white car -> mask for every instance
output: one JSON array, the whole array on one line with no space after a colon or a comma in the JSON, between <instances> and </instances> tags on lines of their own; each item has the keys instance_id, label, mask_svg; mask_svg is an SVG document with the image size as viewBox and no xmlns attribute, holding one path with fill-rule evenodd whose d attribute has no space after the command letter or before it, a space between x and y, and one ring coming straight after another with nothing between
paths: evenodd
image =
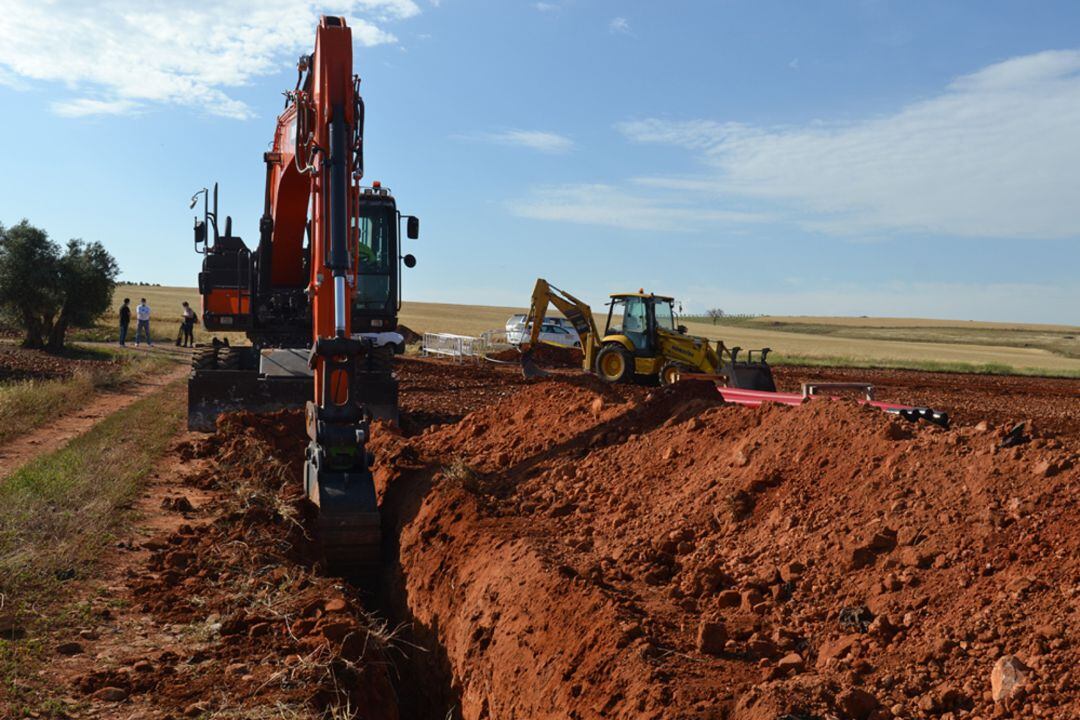
<instances>
[{"instance_id":1,"label":"white car","mask_svg":"<svg viewBox=\"0 0 1080 720\"><path fill-rule=\"evenodd\" d=\"M525 324L526 314L514 314L506 322L505 329L508 334L516 331L520 331ZM572 332L576 332L570 320L562 317L547 317L544 321L544 326L553 325L561 327Z\"/></svg>"},{"instance_id":2,"label":"white car","mask_svg":"<svg viewBox=\"0 0 1080 720\"><path fill-rule=\"evenodd\" d=\"M546 321L541 325L539 339L540 341L568 347L581 347L580 339L573 327L565 327L558 323L550 323ZM518 324L511 329L507 328L507 341L515 346L529 341L531 330L531 324L527 327L523 324Z\"/></svg>"}]
</instances>

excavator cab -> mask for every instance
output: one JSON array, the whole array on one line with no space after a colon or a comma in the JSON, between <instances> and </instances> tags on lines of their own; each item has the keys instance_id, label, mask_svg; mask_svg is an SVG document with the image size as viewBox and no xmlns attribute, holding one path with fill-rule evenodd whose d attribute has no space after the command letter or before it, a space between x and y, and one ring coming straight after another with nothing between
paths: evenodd
<instances>
[{"instance_id":1,"label":"excavator cab","mask_svg":"<svg viewBox=\"0 0 1080 720\"><path fill-rule=\"evenodd\" d=\"M639 292L611 295L607 321L594 364L596 373L604 380L610 382L625 382L636 376L657 376L665 363L665 335L679 335L679 330L675 323L674 298Z\"/></svg>"}]
</instances>

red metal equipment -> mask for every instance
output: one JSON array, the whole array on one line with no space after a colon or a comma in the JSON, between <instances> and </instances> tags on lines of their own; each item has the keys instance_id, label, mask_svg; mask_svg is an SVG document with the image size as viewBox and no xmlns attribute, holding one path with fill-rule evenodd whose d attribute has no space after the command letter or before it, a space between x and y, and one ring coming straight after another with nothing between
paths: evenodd
<instances>
[{"instance_id":1,"label":"red metal equipment","mask_svg":"<svg viewBox=\"0 0 1080 720\"><path fill-rule=\"evenodd\" d=\"M195 225L195 248L206 255L199 281L207 330L245 331L252 346L199 348L189 384L189 426L210 430L219 412L243 407L259 413L306 402L307 449L304 473L305 494L318 509L318 536L328 566L336 573L364 579L379 564L381 523L367 448L370 417L397 418L397 382L392 373L393 353L401 338L395 332L400 304L399 261L412 268L416 258L398 255L401 216L387 188L362 186L364 108L353 66L353 38L344 18L323 16L316 31L314 53L300 56L296 88L286 93L286 105L277 122L272 151L265 153L266 190L258 250L252 253L227 223L224 237L217 232L216 185L213 214L204 211L214 230L211 244L206 221ZM407 236L418 237L418 219L408 216Z\"/></svg>"},{"instance_id":2,"label":"red metal equipment","mask_svg":"<svg viewBox=\"0 0 1080 720\"><path fill-rule=\"evenodd\" d=\"M757 407L766 402L795 406L814 400L844 400L841 396L821 393L829 392L858 390L862 396L856 399L857 403L871 406L913 422L921 419L945 428L950 424L948 414L925 407L902 405L874 400L874 385L859 383L804 383L800 393L758 391L722 386L718 386L718 390L726 402L752 407Z\"/></svg>"}]
</instances>

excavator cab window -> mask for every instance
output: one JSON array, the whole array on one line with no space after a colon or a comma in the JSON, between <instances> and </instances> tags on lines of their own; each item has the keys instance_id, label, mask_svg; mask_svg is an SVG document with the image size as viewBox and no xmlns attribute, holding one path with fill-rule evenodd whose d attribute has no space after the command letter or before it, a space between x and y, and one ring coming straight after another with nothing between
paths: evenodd
<instances>
[{"instance_id":1,"label":"excavator cab window","mask_svg":"<svg viewBox=\"0 0 1080 720\"><path fill-rule=\"evenodd\" d=\"M358 223L358 292L353 306L365 310L383 310L393 300L392 275L393 264L396 260L396 240L397 222L396 213L390 205L362 207Z\"/></svg>"}]
</instances>

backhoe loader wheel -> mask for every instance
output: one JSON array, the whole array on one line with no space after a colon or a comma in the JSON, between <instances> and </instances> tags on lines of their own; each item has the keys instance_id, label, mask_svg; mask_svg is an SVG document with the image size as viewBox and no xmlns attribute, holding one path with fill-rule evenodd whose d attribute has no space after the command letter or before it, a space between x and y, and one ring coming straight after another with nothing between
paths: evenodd
<instances>
[{"instance_id":1,"label":"backhoe loader wheel","mask_svg":"<svg viewBox=\"0 0 1080 720\"><path fill-rule=\"evenodd\" d=\"M678 382L682 374L686 369L678 363L674 362L668 362L662 366L659 372L659 381L662 386L669 386Z\"/></svg>"},{"instance_id":2,"label":"backhoe loader wheel","mask_svg":"<svg viewBox=\"0 0 1080 720\"><path fill-rule=\"evenodd\" d=\"M221 347L218 352L218 368L224 370L239 370L241 357L238 349L227 347Z\"/></svg>"},{"instance_id":3,"label":"backhoe loader wheel","mask_svg":"<svg viewBox=\"0 0 1080 720\"><path fill-rule=\"evenodd\" d=\"M192 357L192 370L211 370L217 368L218 356L218 348L211 346L204 346L195 348Z\"/></svg>"},{"instance_id":4,"label":"backhoe loader wheel","mask_svg":"<svg viewBox=\"0 0 1080 720\"><path fill-rule=\"evenodd\" d=\"M596 373L604 381L610 383L627 382L631 380L634 372L634 365L633 358L629 352L620 345L611 344L602 348L596 358Z\"/></svg>"}]
</instances>

